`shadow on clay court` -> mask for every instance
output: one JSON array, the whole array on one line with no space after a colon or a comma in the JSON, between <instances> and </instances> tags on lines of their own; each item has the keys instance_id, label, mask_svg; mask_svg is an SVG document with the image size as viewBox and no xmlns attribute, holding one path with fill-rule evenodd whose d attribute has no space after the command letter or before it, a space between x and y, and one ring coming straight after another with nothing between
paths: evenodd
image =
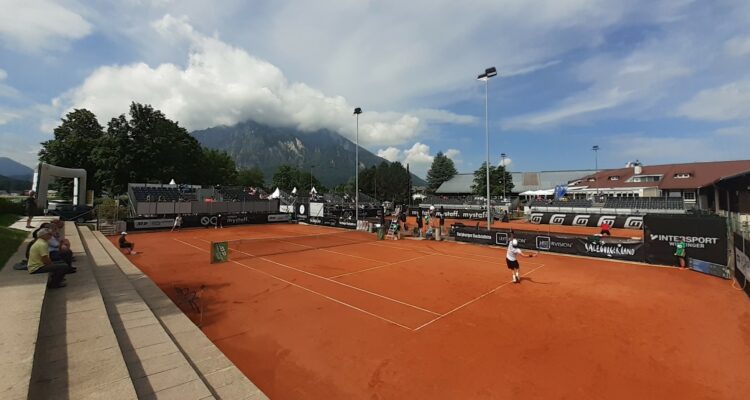
<instances>
[{"instance_id":1,"label":"shadow on clay court","mask_svg":"<svg viewBox=\"0 0 750 400\"><path fill-rule=\"evenodd\" d=\"M520 282L518 283L522 283L524 281L528 281L531 283L544 285L553 284L559 284L559 282L546 282L535 280L531 277L520 277Z\"/></svg>"}]
</instances>

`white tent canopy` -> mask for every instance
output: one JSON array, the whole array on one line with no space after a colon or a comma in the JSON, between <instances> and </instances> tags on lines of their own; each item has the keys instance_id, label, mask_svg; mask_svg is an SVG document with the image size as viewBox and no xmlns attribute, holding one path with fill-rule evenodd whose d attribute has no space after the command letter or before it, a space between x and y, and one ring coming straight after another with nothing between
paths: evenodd
<instances>
[{"instance_id":1,"label":"white tent canopy","mask_svg":"<svg viewBox=\"0 0 750 400\"><path fill-rule=\"evenodd\" d=\"M310 189L310 194L317 194L317 191L313 186L311 190Z\"/></svg>"},{"instance_id":2,"label":"white tent canopy","mask_svg":"<svg viewBox=\"0 0 750 400\"><path fill-rule=\"evenodd\" d=\"M280 189L277 187L273 193L267 198L272 199L280 198Z\"/></svg>"}]
</instances>

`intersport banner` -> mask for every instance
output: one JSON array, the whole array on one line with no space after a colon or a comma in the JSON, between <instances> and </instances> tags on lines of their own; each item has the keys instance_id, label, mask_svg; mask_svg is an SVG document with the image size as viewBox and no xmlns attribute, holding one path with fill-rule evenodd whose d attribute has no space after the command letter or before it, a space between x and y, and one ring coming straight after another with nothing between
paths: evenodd
<instances>
[{"instance_id":1,"label":"intersport banner","mask_svg":"<svg viewBox=\"0 0 750 400\"><path fill-rule=\"evenodd\" d=\"M681 237L685 237L687 259L694 258L715 264L726 266L728 259L728 244L726 220L724 217L708 215L655 215L649 214L644 217L644 242L646 249L646 262L655 264L675 265L676 261L674 254L676 244Z\"/></svg>"},{"instance_id":2,"label":"intersport banner","mask_svg":"<svg viewBox=\"0 0 750 400\"><path fill-rule=\"evenodd\" d=\"M642 229L643 223L643 216L633 216L609 214L579 213L563 213L541 212L531 212L529 222L536 224L565 225L574 226L598 227L607 222L613 228L636 229Z\"/></svg>"},{"instance_id":3,"label":"intersport banner","mask_svg":"<svg viewBox=\"0 0 750 400\"><path fill-rule=\"evenodd\" d=\"M549 234L527 231L512 231L512 237L516 239L520 248L558 253L644 262L643 242L610 238L600 241L590 241L584 237L567 235ZM456 240L458 241L490 245L507 246L511 236L511 230L479 230L471 228L455 227L454 231Z\"/></svg>"}]
</instances>

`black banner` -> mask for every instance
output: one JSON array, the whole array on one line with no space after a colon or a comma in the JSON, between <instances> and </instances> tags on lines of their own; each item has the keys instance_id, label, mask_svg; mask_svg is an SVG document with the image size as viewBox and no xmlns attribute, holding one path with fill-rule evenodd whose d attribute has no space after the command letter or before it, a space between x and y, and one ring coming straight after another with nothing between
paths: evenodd
<instances>
[{"instance_id":1,"label":"black banner","mask_svg":"<svg viewBox=\"0 0 750 400\"><path fill-rule=\"evenodd\" d=\"M325 217L310 217L306 222L310 224L317 225L321 225L340 228L352 229L356 229L356 222L352 219L338 218L334 216L327 216Z\"/></svg>"},{"instance_id":2,"label":"black banner","mask_svg":"<svg viewBox=\"0 0 750 400\"><path fill-rule=\"evenodd\" d=\"M620 242L609 239L598 241L592 241L582 238L577 238L575 244L576 254L585 256L594 257L619 259L624 260L641 262L645 262L645 253L643 243L641 242L628 241Z\"/></svg>"},{"instance_id":3,"label":"black banner","mask_svg":"<svg viewBox=\"0 0 750 400\"><path fill-rule=\"evenodd\" d=\"M480 220L485 219L486 221L487 215L484 210L477 210L453 208L444 208L445 218L458 219ZM409 209L409 216L417 216L419 207L414 207ZM435 216L439 218L441 214L438 207L435 211ZM422 214L424 215L429 212L429 208L422 208Z\"/></svg>"},{"instance_id":4,"label":"black banner","mask_svg":"<svg viewBox=\"0 0 750 400\"><path fill-rule=\"evenodd\" d=\"M280 214L276 213L272 214L264 213L228 213L222 214L223 224L225 226L248 224L258 224L289 221L289 214ZM174 219L157 218L151 219L140 218L126 221L128 229L140 230L155 229L171 229ZM182 227L206 227L215 226L218 221L218 214L204 214L202 215L182 215Z\"/></svg>"},{"instance_id":5,"label":"black banner","mask_svg":"<svg viewBox=\"0 0 750 400\"><path fill-rule=\"evenodd\" d=\"M709 215L692 215L688 214L674 215L657 215L647 214L644 219L644 234L646 253L646 259L647 263L672 265L676 265L675 246L680 237L685 237L687 258L695 258L712 263L726 266L728 246L726 218L722 217Z\"/></svg>"},{"instance_id":6,"label":"black banner","mask_svg":"<svg viewBox=\"0 0 750 400\"><path fill-rule=\"evenodd\" d=\"M518 248L569 254L643 262L645 258L642 242L612 238L590 241L586 238L578 236L555 234L548 234L529 231L519 231L515 230L512 235L518 242ZM494 229L490 230L466 228L454 225L450 228L458 241L490 245L507 246L511 236L512 231Z\"/></svg>"},{"instance_id":7,"label":"black banner","mask_svg":"<svg viewBox=\"0 0 750 400\"><path fill-rule=\"evenodd\" d=\"M643 223L643 216L633 216L610 214L576 213L531 212L529 222L536 224L565 225L574 226L598 227L607 222L613 228L638 229L642 229Z\"/></svg>"}]
</instances>

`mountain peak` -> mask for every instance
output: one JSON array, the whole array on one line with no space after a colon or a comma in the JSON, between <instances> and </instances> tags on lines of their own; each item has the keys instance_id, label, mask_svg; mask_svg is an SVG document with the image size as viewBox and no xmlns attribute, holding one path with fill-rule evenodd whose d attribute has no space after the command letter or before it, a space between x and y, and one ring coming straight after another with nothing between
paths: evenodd
<instances>
[{"instance_id":1,"label":"mountain peak","mask_svg":"<svg viewBox=\"0 0 750 400\"><path fill-rule=\"evenodd\" d=\"M311 171L324 185L331 187L345 183L354 176L355 154L355 144L337 133L325 129L309 132L287 127L272 127L252 121L247 121L231 126L220 126L192 132L193 136L205 147L226 151L232 157L239 168L259 167L263 171L266 183L270 183L274 174L279 166L288 165ZM368 167L377 165L386 160L361 147L359 153L360 166ZM421 185L425 182L420 178L412 175L413 185Z\"/></svg>"},{"instance_id":2,"label":"mountain peak","mask_svg":"<svg viewBox=\"0 0 750 400\"><path fill-rule=\"evenodd\" d=\"M34 173L33 169L16 161L6 157L0 157L0 175L11 178L24 180L30 180Z\"/></svg>"}]
</instances>

